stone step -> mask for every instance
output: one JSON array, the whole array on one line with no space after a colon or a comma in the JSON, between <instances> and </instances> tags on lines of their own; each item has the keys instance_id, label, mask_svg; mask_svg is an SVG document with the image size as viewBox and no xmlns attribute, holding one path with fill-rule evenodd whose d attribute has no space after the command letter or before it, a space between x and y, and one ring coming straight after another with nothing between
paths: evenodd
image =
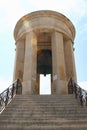
<instances>
[{"instance_id":1,"label":"stone step","mask_svg":"<svg viewBox=\"0 0 87 130\"><path fill-rule=\"evenodd\" d=\"M22 101L30 102L34 101L35 102L39 102L37 103L41 102L45 103L43 102L55 102L56 103L60 101L61 102L62 101L63 102L67 101L65 102L70 102L75 101L76 102L78 100L74 99L49 99L45 100L39 99L25 99L21 100L23 99L19 100L21 99L17 99L18 102L24 102ZM15 99L14 98L13 102L16 103L15 101L17 100Z\"/></svg>"},{"instance_id":2,"label":"stone step","mask_svg":"<svg viewBox=\"0 0 87 130\"><path fill-rule=\"evenodd\" d=\"M63 108L65 107L61 108L63 107L58 108L52 107L43 107L45 108L41 107L37 107L39 108L33 108L29 109L31 108L25 108L27 109L24 108L20 109L22 108L18 109L17 108L15 109L16 108L10 109L12 108L4 110L4 114L3 112L2 115L5 114L9 114L15 112L20 114L21 113L26 113L24 114L28 113L32 113L30 112L37 113L48 113L46 112L50 113L54 112L52 113L59 113L57 114L62 113L66 113L77 114L75 113L80 114L84 113L87 114L87 109L82 109L81 111L81 108L77 109L78 108ZM83 110L83 111L82 112L82 110Z\"/></svg>"},{"instance_id":3,"label":"stone step","mask_svg":"<svg viewBox=\"0 0 87 130\"><path fill-rule=\"evenodd\" d=\"M26 107L28 106L22 107L24 106L20 107L21 106L17 107L16 106L13 108L9 107L5 107L7 108L3 111L12 111L10 110L14 111L18 111L23 110L21 111L26 110L30 111L29 110L31 111L32 109L35 110L54 110L55 109L57 111L63 110L61 111L65 110L70 111L68 110L75 111L83 111L81 110L87 111L87 107L82 108L84 107L77 107L79 106L74 107L70 106L71 107L57 106L58 107L54 106L35 106L37 107L32 106Z\"/></svg>"},{"instance_id":4,"label":"stone step","mask_svg":"<svg viewBox=\"0 0 87 130\"><path fill-rule=\"evenodd\" d=\"M18 120L15 119L13 120L10 119L9 121L8 119L2 120L0 122L0 126L4 123L10 124L8 123L13 124L11 123L15 124L13 123L17 124L20 123L33 124L42 124L40 123L45 124L52 124L50 123L54 124L58 124L56 125L60 124L58 125L63 124L63 125L66 124L77 124L78 123L83 124L87 124L87 119L85 120L86 119L72 120L69 119L69 120L61 118L59 118L55 120L53 119L45 119L47 120L41 119L37 119L39 120L35 119L27 120L22 119L18 121ZM3 123L3 121L4 121L4 122Z\"/></svg>"},{"instance_id":5,"label":"stone step","mask_svg":"<svg viewBox=\"0 0 87 130\"><path fill-rule=\"evenodd\" d=\"M52 118L52 119L56 118L60 118L71 119L78 119L76 118L80 119L84 118L83 119L87 118L87 115L85 114L79 114L81 115L75 114L59 114L61 115L53 114L39 114L41 115L37 114L31 114L33 113L26 115L25 114L19 115L15 114L10 116L6 115L1 116L0 119L1 120L5 118L8 119L16 119L14 118L21 119L22 118L27 119L31 118L32 119L46 119L44 118L48 119Z\"/></svg>"},{"instance_id":6,"label":"stone step","mask_svg":"<svg viewBox=\"0 0 87 130\"><path fill-rule=\"evenodd\" d=\"M41 112L37 111L39 112L34 111L36 112L16 112L15 115L20 116L24 116L22 115L29 116L33 115L31 116L35 115L34 116L36 115L41 116L45 115L43 116L55 115L59 116L63 115L63 116L67 115L67 117L69 113L69 116L72 116L73 113L73 116L77 116L75 115L81 116L86 116L87 112L86 113L74 112L58 112L50 111L42 112L44 111ZM6 116L11 117L9 116L13 115L13 113L4 113L6 114L2 114L2 116ZM78 114L79 114L80 115L78 115Z\"/></svg>"},{"instance_id":7,"label":"stone step","mask_svg":"<svg viewBox=\"0 0 87 130\"><path fill-rule=\"evenodd\" d=\"M49 94L45 95L47 94L38 95L34 95L30 94L32 95L16 95L16 98L22 98L20 97L25 98L29 97L30 99L30 97L37 98L35 97L40 98L41 98L41 97L45 99L48 97L48 98L52 97L51 98L55 97L54 98L56 97L59 98L57 97L64 98L74 97L74 95L70 94L57 94L49 95L51 94L47 95Z\"/></svg>"},{"instance_id":8,"label":"stone step","mask_svg":"<svg viewBox=\"0 0 87 130\"><path fill-rule=\"evenodd\" d=\"M51 100L49 99L53 100L51 99L55 100L53 99L57 100L60 99L58 100L62 99L60 100L72 99L70 100L74 99L75 96L73 95L55 95L57 96L53 95L55 96L49 95L41 95L43 96L39 95L40 96L36 95L31 95L28 96L26 95L19 96L18 94L15 98L15 99L20 100L26 100L24 99L29 100L33 100L31 99L38 100L44 100L42 101L47 100Z\"/></svg>"},{"instance_id":9,"label":"stone step","mask_svg":"<svg viewBox=\"0 0 87 130\"><path fill-rule=\"evenodd\" d=\"M70 107L70 108L64 108L65 107L55 108L55 107L36 107L36 108L32 107L31 108L29 107L29 108L22 108L20 107L20 108L18 108L18 109L16 108L17 109L13 108L13 109L9 108L8 109L4 110L4 113L2 113L3 114L5 113L6 114L6 113L13 113L13 112L17 112L17 113L26 112L27 113L27 112L34 112L35 111L35 112L57 112L57 113L63 113L66 112L66 113L77 113L80 114L80 113L84 113L87 114L87 108L86 109L83 109L84 111L83 111L80 108L77 110L77 108L75 109L75 108L72 108ZM70 108L71 108L71 109Z\"/></svg>"},{"instance_id":10,"label":"stone step","mask_svg":"<svg viewBox=\"0 0 87 130\"><path fill-rule=\"evenodd\" d=\"M30 107L35 108L44 108L42 109L48 108L48 109L52 107L53 108L65 108L69 107L67 108L76 107L74 108L80 107L80 106L76 104L77 105L73 104L75 105L71 104L48 104L50 105L46 104L38 104L38 102L35 106L35 104L29 104L31 103L27 104L23 104L11 105L10 107L10 104L7 108L6 106L6 109L9 109L13 107L13 108L16 107L18 109L22 108L26 109L27 108L32 108ZM86 109L87 107L83 107Z\"/></svg>"},{"instance_id":11,"label":"stone step","mask_svg":"<svg viewBox=\"0 0 87 130\"><path fill-rule=\"evenodd\" d=\"M58 125L52 124L45 124L41 125L43 124L38 124L32 125L34 124L28 125L24 124L26 125L22 124L18 125L17 124L13 126L13 123L12 125L10 124L8 125L0 126L1 128L1 130L87 130L87 124L82 124L76 125L78 124L74 125L76 124L69 125L65 124L66 125L59 124L61 125L56 124Z\"/></svg>"},{"instance_id":12,"label":"stone step","mask_svg":"<svg viewBox=\"0 0 87 130\"><path fill-rule=\"evenodd\" d=\"M29 104L29 103L37 105L34 103L43 104L49 104L47 103L52 104L70 104L77 105L75 103L79 102L78 101L74 100L69 101L71 100L67 101L62 100L64 101L61 100L57 101L43 101L45 102L41 101L34 101L36 100L32 101L34 100L29 101L28 99L28 101L24 100L20 101L17 101L16 103L16 101L11 104L15 104L14 105L21 103L19 104Z\"/></svg>"},{"instance_id":13,"label":"stone step","mask_svg":"<svg viewBox=\"0 0 87 130\"><path fill-rule=\"evenodd\" d=\"M64 121L66 122L54 121L55 120L51 121L50 120L46 121L45 120L43 121L37 121L31 120L33 121L19 121L19 124L18 121L13 121L7 122L9 121L0 122L0 126L4 126L2 125L8 126L6 125L12 126L14 123L15 128L17 125L21 125L26 126L24 125L28 126L32 126L33 124L33 126L37 125L44 126L42 125L53 126L51 125L60 126L65 126L66 124L70 126L71 125L75 126L74 127L79 124L80 127L82 125L87 126L87 121ZM5 122L5 123L4 124L4 122Z\"/></svg>"},{"instance_id":14,"label":"stone step","mask_svg":"<svg viewBox=\"0 0 87 130\"><path fill-rule=\"evenodd\" d=\"M78 102L76 101L78 100L74 99L69 100L71 99L66 99L62 100L64 99L60 99L56 100L58 99L54 100L56 99L44 100L39 100L41 99L37 100L39 99L36 100L32 99L28 99L20 100L15 99L14 101L13 99L13 103L15 103L20 102L19 103L24 101L29 102L33 102L31 101L41 103L41 102L44 103L48 103L46 102L54 103L52 102L57 103L62 101L63 102L74 102L72 101ZM17 102L15 101L17 100Z\"/></svg>"},{"instance_id":15,"label":"stone step","mask_svg":"<svg viewBox=\"0 0 87 130\"><path fill-rule=\"evenodd\" d=\"M25 108L21 109L7 109L9 110L5 109L7 110L3 112L5 113L1 113L3 114L6 113L4 114L11 112L9 113L15 112L19 113L20 112L35 112L33 111L40 112L52 112L53 111L59 113L60 111L60 113L64 112L69 113L79 113L77 114L83 113L87 113L87 109L84 110L83 108L84 111L80 110L82 109L77 110L74 108L73 107L70 111L69 107L68 109L62 108L59 109L58 107L58 109L54 107L54 108L49 107L51 108L46 107L48 108L41 108L41 106L38 110L38 108L34 108L33 110L33 108L29 109L30 108L23 109Z\"/></svg>"},{"instance_id":16,"label":"stone step","mask_svg":"<svg viewBox=\"0 0 87 130\"><path fill-rule=\"evenodd\" d=\"M52 102L57 103L62 101L63 102L69 103L67 102L74 102L72 101L78 102L76 101L78 100L74 99L69 100L71 99L66 99L62 100L64 99L60 99L56 100L58 99L54 100L53 99L47 100L42 100L38 99L40 100L36 99L38 100L29 99L26 99L22 100L17 100L18 101L16 102L16 100L14 100L13 99L13 103L16 103L18 102L20 103L24 101L29 102L33 103L31 102L34 101L32 102L44 103L48 103L46 102L54 103Z\"/></svg>"},{"instance_id":17,"label":"stone step","mask_svg":"<svg viewBox=\"0 0 87 130\"><path fill-rule=\"evenodd\" d=\"M60 103L60 104L64 103L68 104L66 103L71 103L75 104L73 102L77 103L79 101L77 100L50 100L52 99L48 100L43 100L45 101L39 100L33 100L35 101L31 100L28 100L24 99L26 100L16 101L18 102L14 101L13 102L14 104L26 102L24 103L30 103L28 102L33 103L31 102L36 103L44 103L42 104L46 103L45 104L49 102L50 103Z\"/></svg>"},{"instance_id":18,"label":"stone step","mask_svg":"<svg viewBox=\"0 0 87 130\"><path fill-rule=\"evenodd\" d=\"M48 103L50 102L46 103L40 103L36 102L38 103L34 102L36 103L20 103L14 104L10 104L5 108L13 108L11 107L15 108L14 107L20 108L21 107L26 108L33 107L37 106L35 107L58 107L56 108L62 107L66 107L64 108L71 107L76 107L74 108L78 107L82 108L81 107L78 103L73 102L75 103L70 102L72 103ZM83 107L86 108L87 108L87 107Z\"/></svg>"}]
</instances>

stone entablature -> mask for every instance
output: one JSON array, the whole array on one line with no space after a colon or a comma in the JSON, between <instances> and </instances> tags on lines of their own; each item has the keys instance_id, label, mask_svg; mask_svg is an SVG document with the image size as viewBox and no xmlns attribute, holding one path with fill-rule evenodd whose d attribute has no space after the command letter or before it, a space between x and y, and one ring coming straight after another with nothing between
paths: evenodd
<instances>
[{"instance_id":1,"label":"stone entablature","mask_svg":"<svg viewBox=\"0 0 87 130\"><path fill-rule=\"evenodd\" d=\"M67 37L71 39L73 42L75 35L75 29L71 21L65 16L59 13L54 11L49 11L45 10L43 11L39 11L33 12L22 17L17 23L15 27L14 34L15 40L17 40L23 36L25 34L33 30L37 32L38 32L38 28L40 30L48 30L48 28L52 31L54 30L59 32L62 33L64 33L62 34L66 36L64 37Z\"/></svg>"}]
</instances>

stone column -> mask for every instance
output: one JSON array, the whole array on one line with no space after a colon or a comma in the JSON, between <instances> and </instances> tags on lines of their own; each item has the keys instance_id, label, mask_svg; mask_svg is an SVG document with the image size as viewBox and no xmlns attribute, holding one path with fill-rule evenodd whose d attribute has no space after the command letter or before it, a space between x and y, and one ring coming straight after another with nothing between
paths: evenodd
<instances>
[{"instance_id":1,"label":"stone column","mask_svg":"<svg viewBox=\"0 0 87 130\"><path fill-rule=\"evenodd\" d=\"M24 63L24 40L22 39L21 41L21 39L17 41L16 44L16 53L15 60L14 73L13 80L20 79L22 81L23 81L23 77Z\"/></svg>"},{"instance_id":2,"label":"stone column","mask_svg":"<svg viewBox=\"0 0 87 130\"><path fill-rule=\"evenodd\" d=\"M65 47L64 46L65 54L65 58L66 68L67 82L70 78L71 76L73 78L73 80L77 81L76 76L75 62L74 57L74 53L73 44L71 40L70 39L66 41L64 45Z\"/></svg>"},{"instance_id":3,"label":"stone column","mask_svg":"<svg viewBox=\"0 0 87 130\"><path fill-rule=\"evenodd\" d=\"M25 49L25 55L24 68L23 83L23 94L32 94L33 92L33 88L31 87L34 87L36 79L36 45L37 47L36 42L37 42L36 39L35 34L32 32L28 32L30 33L26 34Z\"/></svg>"},{"instance_id":4,"label":"stone column","mask_svg":"<svg viewBox=\"0 0 87 130\"><path fill-rule=\"evenodd\" d=\"M33 43L32 48L33 46L32 51L32 85L31 83L32 90L32 94L38 94L38 90L37 92L38 88L37 81L37 38L35 34L36 33L33 33L33 37L32 42Z\"/></svg>"},{"instance_id":5,"label":"stone column","mask_svg":"<svg viewBox=\"0 0 87 130\"><path fill-rule=\"evenodd\" d=\"M68 89L67 91L66 80L66 76L65 65L64 52L63 39L63 35L61 33L57 32L53 32L52 37L52 60L53 70L52 68L53 74L53 82L52 89L52 93L59 93L57 94L67 93Z\"/></svg>"}]
</instances>

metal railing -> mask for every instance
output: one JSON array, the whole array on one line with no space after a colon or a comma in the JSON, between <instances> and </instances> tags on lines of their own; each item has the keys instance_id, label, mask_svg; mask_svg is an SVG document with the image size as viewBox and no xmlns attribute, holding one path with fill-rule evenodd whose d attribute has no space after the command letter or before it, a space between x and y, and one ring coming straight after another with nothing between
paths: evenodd
<instances>
[{"instance_id":1,"label":"metal railing","mask_svg":"<svg viewBox=\"0 0 87 130\"><path fill-rule=\"evenodd\" d=\"M76 83L74 81L71 77L68 83L68 93L70 94L74 94L76 99L78 100L81 106L87 106L87 91L83 89Z\"/></svg>"},{"instance_id":2,"label":"metal railing","mask_svg":"<svg viewBox=\"0 0 87 130\"><path fill-rule=\"evenodd\" d=\"M0 114L4 109L7 104L8 105L16 94L22 94L22 85L19 79L15 80L12 84L13 85L11 85L5 90L0 94Z\"/></svg>"}]
</instances>

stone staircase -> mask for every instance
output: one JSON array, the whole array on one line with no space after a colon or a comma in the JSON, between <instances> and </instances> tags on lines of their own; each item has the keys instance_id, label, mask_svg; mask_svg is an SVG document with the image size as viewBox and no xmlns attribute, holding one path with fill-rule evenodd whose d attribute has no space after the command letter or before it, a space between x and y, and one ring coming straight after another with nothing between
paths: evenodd
<instances>
[{"instance_id":1,"label":"stone staircase","mask_svg":"<svg viewBox=\"0 0 87 130\"><path fill-rule=\"evenodd\" d=\"M85 107L81 107L74 97L73 95L28 95L16 95L16 96L12 101L6 108L2 113L0 116L0 130L87 130L87 108Z\"/></svg>"}]
</instances>

